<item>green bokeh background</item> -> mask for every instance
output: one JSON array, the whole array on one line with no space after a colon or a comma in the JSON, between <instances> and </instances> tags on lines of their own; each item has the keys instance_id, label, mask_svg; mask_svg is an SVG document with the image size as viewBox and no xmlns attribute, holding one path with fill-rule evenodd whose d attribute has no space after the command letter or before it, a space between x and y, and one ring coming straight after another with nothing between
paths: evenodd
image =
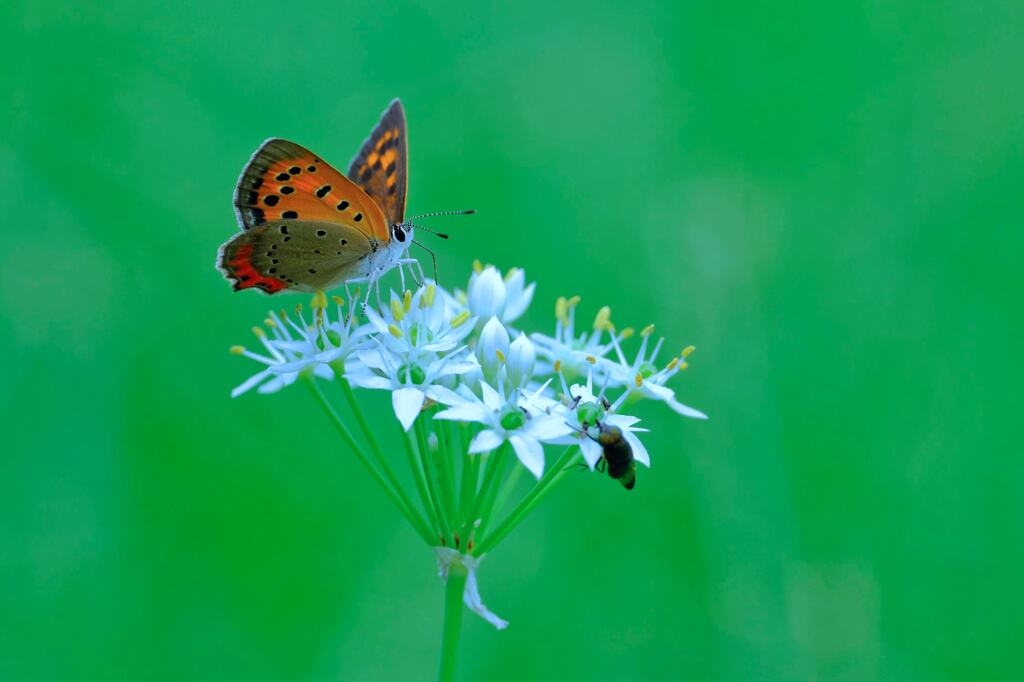
<instances>
[{"instance_id":1,"label":"green bokeh background","mask_svg":"<svg viewBox=\"0 0 1024 682\"><path fill-rule=\"evenodd\" d=\"M254 368L225 349L246 340L271 301L255 293L233 294L212 266L216 247L236 229L229 199L239 169L262 138L294 138L343 167L391 97L404 98L412 142L410 212L475 206L478 217L432 222L456 236L436 246L444 284L463 282L473 258L523 268L540 284L527 326L548 329L555 296L580 293L585 317L607 302L620 325L656 322L672 348L697 344L690 368L675 384L683 400L710 413L710 422L683 421L659 405L644 406L654 464L630 495L605 479L573 476L484 562L484 600L513 624L501 633L467 616L459 661L462 680L1020 680L1024 626L1024 468L1021 463L1024 126L1024 7L1019 2L629 3L596 11L591 3L525 2L502 8L440 3L6 3L1 9L0 197L5 215L0 263L3 450L0 472L0 680L419 680L435 676L443 591L430 555L345 452L302 390L230 400L227 392Z\"/></svg>"}]
</instances>

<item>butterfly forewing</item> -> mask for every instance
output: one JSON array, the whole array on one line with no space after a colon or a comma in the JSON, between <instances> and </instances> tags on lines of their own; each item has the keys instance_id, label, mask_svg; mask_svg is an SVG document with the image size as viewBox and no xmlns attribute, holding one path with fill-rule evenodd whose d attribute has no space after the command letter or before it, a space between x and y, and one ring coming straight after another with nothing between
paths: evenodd
<instances>
[{"instance_id":1,"label":"butterfly forewing","mask_svg":"<svg viewBox=\"0 0 1024 682\"><path fill-rule=\"evenodd\" d=\"M372 250L371 242L359 230L339 223L294 220L268 222L238 234L221 247L217 263L226 276L234 281L234 289L258 288L270 294L284 290L313 291L332 288L345 280L366 275L363 269Z\"/></svg>"},{"instance_id":2,"label":"butterfly forewing","mask_svg":"<svg viewBox=\"0 0 1024 682\"><path fill-rule=\"evenodd\" d=\"M406 201L408 149L405 114L400 101L395 98L384 113L380 121L349 166L348 176L380 205L389 224L394 225L403 221Z\"/></svg>"},{"instance_id":3,"label":"butterfly forewing","mask_svg":"<svg viewBox=\"0 0 1024 682\"><path fill-rule=\"evenodd\" d=\"M234 195L234 204L241 229L247 230L271 221L288 220L331 222L341 223L380 241L387 241L390 235L389 228L380 206L358 186L310 151L292 142L275 138L263 143L243 170Z\"/></svg>"}]
</instances>

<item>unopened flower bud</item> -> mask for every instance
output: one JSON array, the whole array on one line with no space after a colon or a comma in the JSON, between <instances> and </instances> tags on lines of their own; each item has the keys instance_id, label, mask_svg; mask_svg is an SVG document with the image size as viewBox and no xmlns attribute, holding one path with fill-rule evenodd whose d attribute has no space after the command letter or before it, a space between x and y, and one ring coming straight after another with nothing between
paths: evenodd
<instances>
[{"instance_id":1,"label":"unopened flower bud","mask_svg":"<svg viewBox=\"0 0 1024 682\"><path fill-rule=\"evenodd\" d=\"M507 357L510 349L510 341L508 332L497 317L491 317L489 321L485 324L481 332L476 351L478 360L486 376L491 377L495 375L502 361L501 357Z\"/></svg>"},{"instance_id":2,"label":"unopened flower bud","mask_svg":"<svg viewBox=\"0 0 1024 682\"><path fill-rule=\"evenodd\" d=\"M509 379L514 386L525 386L533 376L536 354L534 346L526 334L521 334L510 346L506 368Z\"/></svg>"},{"instance_id":3,"label":"unopened flower bud","mask_svg":"<svg viewBox=\"0 0 1024 682\"><path fill-rule=\"evenodd\" d=\"M471 313L481 319L485 319L496 316L500 316L506 301L506 285L497 269L489 265L471 280L468 293L468 303Z\"/></svg>"}]
</instances>

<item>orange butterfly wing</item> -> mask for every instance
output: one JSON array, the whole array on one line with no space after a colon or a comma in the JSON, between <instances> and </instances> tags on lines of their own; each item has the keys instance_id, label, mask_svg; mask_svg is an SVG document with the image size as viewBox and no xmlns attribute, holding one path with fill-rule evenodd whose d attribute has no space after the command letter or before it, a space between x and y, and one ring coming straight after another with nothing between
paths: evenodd
<instances>
[{"instance_id":1,"label":"orange butterfly wing","mask_svg":"<svg viewBox=\"0 0 1024 682\"><path fill-rule=\"evenodd\" d=\"M402 223L405 214L408 165L408 146L405 114L400 100L394 99L349 166L348 176L380 205L390 225Z\"/></svg>"},{"instance_id":2,"label":"orange butterfly wing","mask_svg":"<svg viewBox=\"0 0 1024 682\"><path fill-rule=\"evenodd\" d=\"M241 228L247 230L272 220L292 220L337 222L353 227L367 236L385 242L390 240L389 226L380 205L360 187L308 150L294 143L282 139L272 138L263 143L244 168L235 190L234 205Z\"/></svg>"}]
</instances>

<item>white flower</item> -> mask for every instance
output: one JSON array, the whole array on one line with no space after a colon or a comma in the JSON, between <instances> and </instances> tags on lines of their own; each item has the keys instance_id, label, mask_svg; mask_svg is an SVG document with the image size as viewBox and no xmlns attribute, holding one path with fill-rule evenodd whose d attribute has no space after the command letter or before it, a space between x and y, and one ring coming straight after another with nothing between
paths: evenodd
<instances>
[{"instance_id":1,"label":"white flower","mask_svg":"<svg viewBox=\"0 0 1024 682\"><path fill-rule=\"evenodd\" d=\"M351 319L346 320L342 313L341 298L335 298L338 308L338 321L330 322L325 303L321 297L322 307L316 308L317 324L309 327L299 308L296 313L301 324L297 324L288 315L271 312L265 322L270 331L270 338L261 327L253 327L254 332L266 351L267 356L252 352L240 346L233 347L231 351L266 365L266 369L254 375L233 390L231 396L236 397L257 386L260 394L273 393L293 383L303 370L310 369L316 377L330 381L336 375L329 364L344 359L353 352L366 347L365 330L353 328Z\"/></svg>"},{"instance_id":2,"label":"white flower","mask_svg":"<svg viewBox=\"0 0 1024 682\"><path fill-rule=\"evenodd\" d=\"M664 368L658 370L655 364L657 355L663 344L664 338L659 339L649 354L647 352L648 342L654 326L649 326L641 332L642 339L640 348L634 361L630 362L626 359L617 340L613 340L619 361L602 363L608 372L610 384L626 388L630 399L645 398L664 402L677 413L692 418L707 419L707 415L676 400L674 391L664 385L668 380L687 367L686 359L694 349L692 346L685 348L678 357L673 358Z\"/></svg>"},{"instance_id":3,"label":"white flower","mask_svg":"<svg viewBox=\"0 0 1024 682\"><path fill-rule=\"evenodd\" d=\"M562 414L546 414L535 406L535 398L544 391L546 384L528 398L524 397L514 402L508 401L486 382L481 382L480 387L482 397L477 397L465 388L459 393L460 401L447 409L435 415L435 419L476 422L486 425L469 444L468 452L472 454L495 450L506 441L510 443L522 464L538 478L543 474L544 458L542 443L555 441L573 431Z\"/></svg>"},{"instance_id":4,"label":"white flower","mask_svg":"<svg viewBox=\"0 0 1024 682\"><path fill-rule=\"evenodd\" d=\"M531 303L536 286L533 282L526 286L524 272L518 268L512 268L503 277L498 269L491 265L483 267L477 262L471 275L464 301L471 314L481 319L497 317L507 326L522 316Z\"/></svg>"},{"instance_id":5,"label":"white flower","mask_svg":"<svg viewBox=\"0 0 1024 682\"><path fill-rule=\"evenodd\" d=\"M366 388L390 390L392 394L392 407L404 430L408 431L428 399L448 405L460 403L463 399L439 383L447 377L461 375L478 367L472 356L460 349L445 357L441 357L426 364L415 362L403 362L383 346L376 350L357 353L360 364L346 371L345 377L354 385Z\"/></svg>"},{"instance_id":6,"label":"white flower","mask_svg":"<svg viewBox=\"0 0 1024 682\"><path fill-rule=\"evenodd\" d=\"M622 397L610 406L603 398L603 394L595 396L593 392L592 373L585 385L575 384L567 389L567 394L576 403L573 416L578 423L579 444L583 457L591 471L603 455L603 447L595 440L602 427L618 427L631 448L634 459L650 468L650 461L647 449L635 434L639 432L647 432L648 429L634 427L640 420L635 417L616 413L623 401Z\"/></svg>"},{"instance_id":7,"label":"white flower","mask_svg":"<svg viewBox=\"0 0 1024 682\"><path fill-rule=\"evenodd\" d=\"M553 337L537 333L531 334L531 338L536 346L538 356L543 360L537 366L537 372L542 375L562 372L571 380L587 375L594 363L604 357L613 347L616 342L628 337L633 333L631 329L624 330L620 333L615 332L610 322L610 312L608 307L601 308L595 318L592 331L576 334L575 325L575 310L580 297L565 298L560 296L556 303L556 328ZM604 335L607 330L612 341L604 341Z\"/></svg>"},{"instance_id":8,"label":"white flower","mask_svg":"<svg viewBox=\"0 0 1024 682\"><path fill-rule=\"evenodd\" d=\"M378 334L378 340L394 353L407 361L414 361L456 348L474 330L475 320L466 312L459 313L449 302L451 298L443 293L437 297L438 288L431 282L417 290L415 294L407 291L400 297L392 291L389 307L380 312L368 307L365 311L370 325Z\"/></svg>"},{"instance_id":9,"label":"white flower","mask_svg":"<svg viewBox=\"0 0 1024 682\"><path fill-rule=\"evenodd\" d=\"M272 320L278 324L271 325L271 332L275 338L268 343L283 353L291 355L294 359L271 367L272 372L287 374L300 371L309 366L338 365L355 352L369 347L368 334L372 331L364 326L354 326L353 315L345 316L343 312L343 300L339 297L333 297L337 307L337 321L331 322L325 296L317 293L313 300L314 324L308 325L300 307L296 310L297 324L288 315L282 315L284 323L274 313L270 313ZM295 332L298 338L292 336L289 328Z\"/></svg>"},{"instance_id":10,"label":"white flower","mask_svg":"<svg viewBox=\"0 0 1024 682\"><path fill-rule=\"evenodd\" d=\"M485 375L492 378L496 375L498 369L504 362L509 352L510 341L508 332L497 317L491 317L489 321L485 324L479 338L476 349L476 356Z\"/></svg>"},{"instance_id":11,"label":"white flower","mask_svg":"<svg viewBox=\"0 0 1024 682\"><path fill-rule=\"evenodd\" d=\"M521 334L510 346L506 366L507 376L513 387L523 387L529 382L533 375L536 357L534 345L525 334Z\"/></svg>"}]
</instances>

